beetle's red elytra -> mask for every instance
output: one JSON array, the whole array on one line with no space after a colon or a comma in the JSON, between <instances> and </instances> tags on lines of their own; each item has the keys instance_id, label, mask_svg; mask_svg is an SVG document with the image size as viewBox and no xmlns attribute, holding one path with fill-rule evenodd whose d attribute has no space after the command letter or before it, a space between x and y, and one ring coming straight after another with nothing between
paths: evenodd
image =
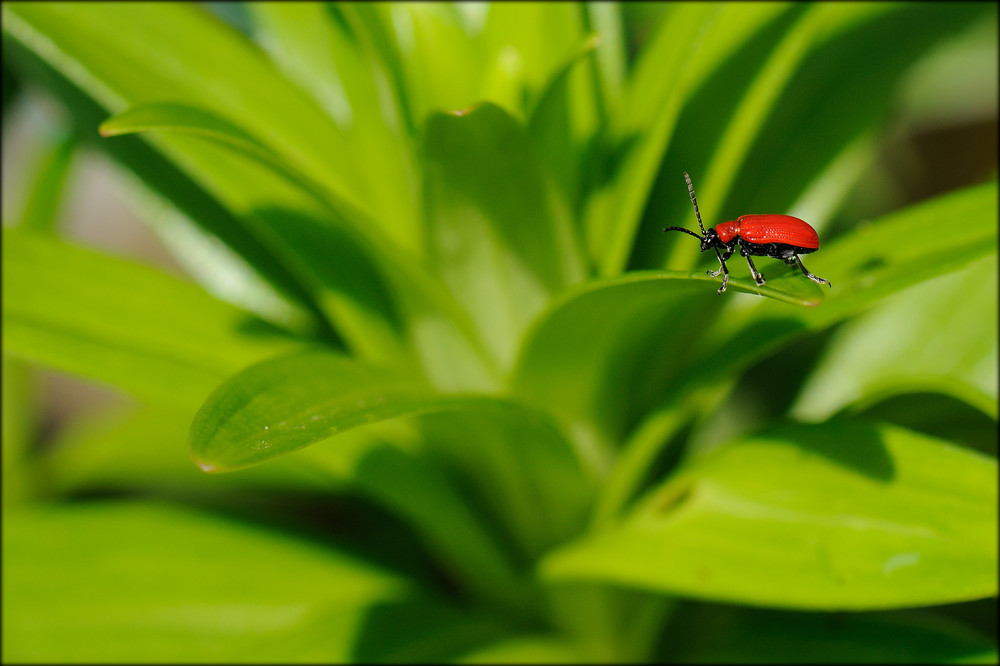
<instances>
[{"instance_id":1,"label":"beetle's red elytra","mask_svg":"<svg viewBox=\"0 0 1000 666\"><path fill-rule=\"evenodd\" d=\"M793 216L776 214L756 214L744 215L733 221L726 221L707 231L702 222L690 176L685 171L684 175L699 226L703 232L701 236L683 227L666 227L663 232L674 230L689 234L701 240L701 252L714 249L720 261L720 269L706 273L714 277L723 272L723 282L717 293L721 294L726 290L729 274L726 262L737 249L747 262L758 286L765 285L765 280L753 265L752 256L764 256L781 259L788 265L797 265L804 275L814 281L832 286L830 282L811 273L805 268L798 255L811 253L817 250L820 244L817 232L806 222Z\"/></svg>"}]
</instances>

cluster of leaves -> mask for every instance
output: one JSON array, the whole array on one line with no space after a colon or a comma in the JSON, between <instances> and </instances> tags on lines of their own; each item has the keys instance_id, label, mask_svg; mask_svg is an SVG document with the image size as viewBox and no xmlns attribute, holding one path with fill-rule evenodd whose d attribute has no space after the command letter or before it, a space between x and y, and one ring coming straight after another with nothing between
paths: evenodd
<instances>
[{"instance_id":1,"label":"cluster of leaves","mask_svg":"<svg viewBox=\"0 0 1000 666\"><path fill-rule=\"evenodd\" d=\"M997 471L995 452L973 450L961 425L936 430L911 409L894 419L874 420L865 411L887 397L926 393L952 407L941 418L996 424L997 181L962 188L828 237L808 267L834 284L828 294L790 268L767 262L763 288L735 271L725 298L695 262L693 245L657 232L691 218L681 170L694 174L706 221L737 211L794 212L822 227L834 217L875 148L892 92L909 66L947 35L997 17L991 5L698 3L665 6L641 51L629 57L621 6L606 4L248 4L244 32L192 4L4 3L4 48L23 80L43 85L65 104L77 133L127 169L145 216L197 283L58 239L52 210L76 143L58 144L20 220L3 237L5 660L380 660L911 659L997 658L995 644L947 614L873 612L976 600L997 595ZM135 408L73 425L45 453L31 449L28 361L111 385L139 399ZM738 381L757 363L794 393L774 414L755 413ZM85 503L80 495L99 490L115 496ZM821 354L792 351L822 338ZM818 611L848 611L837 623Z\"/></svg>"}]
</instances>

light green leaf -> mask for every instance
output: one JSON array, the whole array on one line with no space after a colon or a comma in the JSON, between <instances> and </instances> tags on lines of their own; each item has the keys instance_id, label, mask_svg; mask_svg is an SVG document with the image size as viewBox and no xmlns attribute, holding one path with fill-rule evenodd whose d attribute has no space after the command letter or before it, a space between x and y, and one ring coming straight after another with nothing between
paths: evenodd
<instances>
[{"instance_id":1,"label":"light green leaf","mask_svg":"<svg viewBox=\"0 0 1000 666\"><path fill-rule=\"evenodd\" d=\"M349 208L336 201L326 215L308 215L289 210L259 210L254 213L266 227L258 229L289 265L294 266L318 294L319 300L357 354L376 360L400 355L398 335L401 323L395 320L395 306L388 291L386 274L395 279L395 286L409 298L424 298L418 287L423 283L413 279L414 270L404 260L377 262L393 251L375 237L357 232L357 220ZM328 205L327 195L319 184L293 168L251 136L224 120L201 110L173 104L153 104L134 108L103 123L100 130L107 136L153 130L162 130L203 135L233 147L265 164L310 194L322 205Z\"/></svg>"},{"instance_id":2,"label":"light green leaf","mask_svg":"<svg viewBox=\"0 0 1000 666\"><path fill-rule=\"evenodd\" d=\"M975 406L996 420L997 414L997 255L993 253L958 272L919 284L898 294L876 310L850 321L838 330L826 354L803 389L792 413L802 420L822 420L845 407L863 409L874 402L898 393L931 390L948 393Z\"/></svg>"},{"instance_id":3,"label":"light green leaf","mask_svg":"<svg viewBox=\"0 0 1000 666\"><path fill-rule=\"evenodd\" d=\"M192 458L206 471L227 471L256 464L319 442L349 429L397 417L424 414L422 426L435 433L427 442L448 455L463 476L474 478L486 503L498 506L514 535L533 551L580 528L586 499L593 492L575 453L545 416L507 400L488 396L439 394L398 372L367 365L329 352L309 351L271 360L250 368L228 380L213 393L198 412L191 427ZM447 412L437 420L429 413Z\"/></svg>"},{"instance_id":4,"label":"light green leaf","mask_svg":"<svg viewBox=\"0 0 1000 666\"><path fill-rule=\"evenodd\" d=\"M348 556L331 545L320 546L261 528L163 504L94 502L74 507L47 506L4 513L3 660L9 662L92 661L96 662L193 661L345 661L371 628L364 620L378 605L395 603L409 593L407 584L399 578Z\"/></svg>"},{"instance_id":5,"label":"light green leaf","mask_svg":"<svg viewBox=\"0 0 1000 666\"><path fill-rule=\"evenodd\" d=\"M498 104L520 121L524 120L534 100L579 49L585 37L582 8L575 3L493 3L488 6L481 34L476 37L481 40L486 64L483 69L485 73L477 101L488 101ZM575 96L587 95L586 103L574 105L573 114L565 120L571 125L565 129L574 137L589 133L596 119L592 100L591 81L582 75L573 81L572 85Z\"/></svg>"},{"instance_id":6,"label":"light green leaf","mask_svg":"<svg viewBox=\"0 0 1000 666\"><path fill-rule=\"evenodd\" d=\"M368 188L353 166L343 137L318 105L278 71L251 42L197 6L178 4L138 4L118 7L102 3L79 5L11 3L4 5L4 27L95 97L111 113L123 111L126 107L166 100L204 109L238 125L283 157L295 168L316 178L320 183L361 210L367 210Z\"/></svg>"},{"instance_id":7,"label":"light green leaf","mask_svg":"<svg viewBox=\"0 0 1000 666\"><path fill-rule=\"evenodd\" d=\"M230 471L257 464L328 438L342 431L381 420L419 411L433 405L449 406L462 398L440 398L405 374L385 368L364 365L350 358L326 351L313 350L282 357L248 368L219 386L202 406L192 424L190 434L192 457L203 470L213 472Z\"/></svg>"},{"instance_id":8,"label":"light green leaf","mask_svg":"<svg viewBox=\"0 0 1000 666\"><path fill-rule=\"evenodd\" d=\"M18 222L25 228L38 232L52 231L57 227L59 208L63 201L63 194L78 143L77 137L71 134L63 134L49 140L34 182L31 187Z\"/></svg>"},{"instance_id":9,"label":"light green leaf","mask_svg":"<svg viewBox=\"0 0 1000 666\"><path fill-rule=\"evenodd\" d=\"M509 366L522 330L555 291L584 277L582 262L566 210L558 204L542 175L525 130L500 108L492 104L484 104L466 112L434 115L429 118L423 141L423 153L426 170L426 196L429 256L460 303L473 315L479 335L503 368Z\"/></svg>"},{"instance_id":10,"label":"light green leaf","mask_svg":"<svg viewBox=\"0 0 1000 666\"><path fill-rule=\"evenodd\" d=\"M949 603L997 595L997 469L996 460L897 427L831 422L818 426L788 425L723 447L694 460L639 504L619 526L590 536L551 554L541 565L547 578L602 580L705 599L799 609L873 609Z\"/></svg>"},{"instance_id":11,"label":"light green leaf","mask_svg":"<svg viewBox=\"0 0 1000 666\"><path fill-rule=\"evenodd\" d=\"M415 127L420 129L429 114L444 109L462 109L481 100L480 89L486 56L481 43L471 37L470 21L456 3L386 3L371 10L374 15L381 15L381 24L390 30L407 99Z\"/></svg>"},{"instance_id":12,"label":"light green leaf","mask_svg":"<svg viewBox=\"0 0 1000 666\"><path fill-rule=\"evenodd\" d=\"M551 78L538 94L528 113L527 130L540 162L555 182L565 202L574 211L578 210L581 186L586 182L581 169L586 143L590 136L579 136L581 131L574 132L574 118L584 113L580 109L592 110L593 100L582 91L579 76L587 74L585 66L587 58L592 56L600 43L600 37L596 34L586 40L578 50Z\"/></svg>"},{"instance_id":13,"label":"light green leaf","mask_svg":"<svg viewBox=\"0 0 1000 666\"><path fill-rule=\"evenodd\" d=\"M319 306L303 284L252 231L246 221L235 216L162 156L136 137L120 137L112 141L100 140L95 130L107 117L107 112L66 78L11 38L4 43L62 103L73 110L71 117L77 135L93 141L92 146L132 172L137 177L134 202L141 220L148 223L183 265L213 294L279 325L310 333L318 332L329 339L336 339ZM241 276L239 289L233 287L233 273Z\"/></svg>"},{"instance_id":14,"label":"light green leaf","mask_svg":"<svg viewBox=\"0 0 1000 666\"><path fill-rule=\"evenodd\" d=\"M461 656L457 663L484 664L542 664L563 664L600 663L575 644L565 639L529 635L511 637Z\"/></svg>"},{"instance_id":15,"label":"light green leaf","mask_svg":"<svg viewBox=\"0 0 1000 666\"><path fill-rule=\"evenodd\" d=\"M278 208L255 209L251 214L255 229L316 294L320 304L358 355L375 361L399 360L402 355L402 335L406 326L431 378L440 380L438 348L444 342L448 350L447 367L463 377L458 381L463 388L487 384L478 349L469 347L465 314L457 310L437 282L396 248L370 233L361 233L360 217L348 208L334 207L326 208L324 213ZM307 191L324 207L327 203L318 185L283 162L242 130L206 112L177 105L163 104L142 106L115 117L101 125L108 132L121 133L151 129L164 129L205 135L252 156ZM472 357L455 368L454 358L462 347ZM436 343L425 335L434 326L440 338Z\"/></svg>"},{"instance_id":16,"label":"light green leaf","mask_svg":"<svg viewBox=\"0 0 1000 666\"><path fill-rule=\"evenodd\" d=\"M47 490L62 496L113 489L119 491L178 493L219 493L234 489L248 489L252 492L329 492L343 485L344 477L330 473L329 467L306 455L292 456L278 460L275 464L251 468L240 474L217 476L206 475L191 462L188 445L188 433L195 410L144 406L137 409L101 411L84 414L65 426L47 446L44 454L34 461L42 469Z\"/></svg>"},{"instance_id":17,"label":"light green leaf","mask_svg":"<svg viewBox=\"0 0 1000 666\"><path fill-rule=\"evenodd\" d=\"M259 2L247 5L255 18L255 31L279 67L314 98L339 127L344 136L355 164L373 191L368 203L373 207L372 220L403 248L418 256L422 253L419 220L419 191L412 143L397 109L396 101L384 93L389 84L389 75L359 42L361 38L343 21L336 19L341 9L328 7L319 3L283 3Z\"/></svg>"},{"instance_id":18,"label":"light green leaf","mask_svg":"<svg viewBox=\"0 0 1000 666\"><path fill-rule=\"evenodd\" d=\"M296 346L295 340L281 336L251 315L212 298L195 286L151 268L64 244L56 240L15 231L3 231L3 345L6 353L111 384L143 397L185 407L196 405L226 376L255 361Z\"/></svg>"}]
</instances>

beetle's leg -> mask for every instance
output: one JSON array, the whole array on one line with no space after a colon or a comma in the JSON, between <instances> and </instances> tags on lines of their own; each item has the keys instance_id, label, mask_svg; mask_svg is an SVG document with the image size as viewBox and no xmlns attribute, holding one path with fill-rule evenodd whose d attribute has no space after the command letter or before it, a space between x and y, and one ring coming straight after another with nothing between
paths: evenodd
<instances>
[{"instance_id":1,"label":"beetle's leg","mask_svg":"<svg viewBox=\"0 0 1000 666\"><path fill-rule=\"evenodd\" d=\"M716 247L717 256L719 256L720 264L720 269L713 271L705 271L709 276L716 277L724 270L728 273L725 262L732 256L734 250L729 250L724 254L720 255L718 250Z\"/></svg>"},{"instance_id":2,"label":"beetle's leg","mask_svg":"<svg viewBox=\"0 0 1000 666\"><path fill-rule=\"evenodd\" d=\"M752 261L750 254L742 244L740 247L741 255L745 257L747 261L752 274L758 286L764 285L765 281L762 275L757 270Z\"/></svg>"},{"instance_id":3,"label":"beetle's leg","mask_svg":"<svg viewBox=\"0 0 1000 666\"><path fill-rule=\"evenodd\" d=\"M715 271L707 271L707 274L713 277L718 276L720 271L724 273L722 284L717 293L721 294L726 291L729 277L729 272L725 262L732 254L734 250L727 250L725 254L720 254L718 248L714 248L720 261L720 269Z\"/></svg>"},{"instance_id":4,"label":"beetle's leg","mask_svg":"<svg viewBox=\"0 0 1000 666\"><path fill-rule=\"evenodd\" d=\"M819 277L811 273L805 268L798 255L794 255L793 254L795 261L803 274L810 279L818 283L826 283L828 287L832 287L831 283L827 280Z\"/></svg>"}]
</instances>

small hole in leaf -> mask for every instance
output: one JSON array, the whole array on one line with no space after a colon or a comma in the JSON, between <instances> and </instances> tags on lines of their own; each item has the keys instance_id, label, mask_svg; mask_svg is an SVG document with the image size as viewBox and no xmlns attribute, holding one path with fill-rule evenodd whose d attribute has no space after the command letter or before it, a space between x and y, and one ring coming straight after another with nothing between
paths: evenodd
<instances>
[{"instance_id":1,"label":"small hole in leaf","mask_svg":"<svg viewBox=\"0 0 1000 666\"><path fill-rule=\"evenodd\" d=\"M883 268L888 264L884 257L872 257L852 268L855 274L863 274L870 273Z\"/></svg>"}]
</instances>

